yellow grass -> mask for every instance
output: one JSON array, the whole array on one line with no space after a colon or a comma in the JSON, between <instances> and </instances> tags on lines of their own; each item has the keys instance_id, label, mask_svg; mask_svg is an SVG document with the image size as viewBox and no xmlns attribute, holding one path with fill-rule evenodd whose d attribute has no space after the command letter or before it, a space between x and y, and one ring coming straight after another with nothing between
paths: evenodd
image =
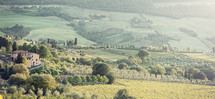
<instances>
[{"instance_id":1,"label":"yellow grass","mask_svg":"<svg viewBox=\"0 0 215 99\"><path fill-rule=\"evenodd\" d=\"M100 95L100 97L101 99L108 98L113 98L117 91L124 88L128 90L130 95L137 98L138 99L173 99L177 98L184 99L214 99L215 97L215 86L196 85L190 84L169 83L161 82L148 81L132 80L124 80L121 79L117 80L117 82L119 84L111 85L97 85L79 86L75 86L70 89L76 91L80 92L87 93L91 95L95 94Z\"/></svg>"},{"instance_id":2,"label":"yellow grass","mask_svg":"<svg viewBox=\"0 0 215 99\"><path fill-rule=\"evenodd\" d=\"M191 53L187 53L184 55L187 55L191 57L205 60L211 61L215 61L215 58L202 54Z\"/></svg>"}]
</instances>

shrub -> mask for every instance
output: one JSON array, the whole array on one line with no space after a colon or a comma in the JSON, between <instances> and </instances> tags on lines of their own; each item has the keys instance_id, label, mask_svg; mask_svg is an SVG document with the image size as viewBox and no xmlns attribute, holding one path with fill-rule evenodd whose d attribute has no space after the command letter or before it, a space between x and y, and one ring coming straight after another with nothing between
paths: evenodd
<instances>
[{"instance_id":1,"label":"shrub","mask_svg":"<svg viewBox=\"0 0 215 99\"><path fill-rule=\"evenodd\" d=\"M12 73L14 74L19 73L28 75L29 74L29 70L26 65L22 64L17 64L13 66L12 69Z\"/></svg>"},{"instance_id":2,"label":"shrub","mask_svg":"<svg viewBox=\"0 0 215 99\"><path fill-rule=\"evenodd\" d=\"M61 82L65 85L68 83L68 79L66 78Z\"/></svg>"},{"instance_id":3,"label":"shrub","mask_svg":"<svg viewBox=\"0 0 215 99\"><path fill-rule=\"evenodd\" d=\"M11 87L7 89L7 93L11 94L15 94L13 93L17 92L17 87L15 86L11 86Z\"/></svg>"},{"instance_id":4,"label":"shrub","mask_svg":"<svg viewBox=\"0 0 215 99\"><path fill-rule=\"evenodd\" d=\"M136 99L136 98L129 96L127 90L125 89L121 89L123 90L119 90L115 96L114 99Z\"/></svg>"},{"instance_id":5,"label":"shrub","mask_svg":"<svg viewBox=\"0 0 215 99\"><path fill-rule=\"evenodd\" d=\"M107 74L110 73L111 69L110 66L104 63L96 63L93 67L93 73L91 74L96 75L98 74L102 76Z\"/></svg>"},{"instance_id":6,"label":"shrub","mask_svg":"<svg viewBox=\"0 0 215 99\"><path fill-rule=\"evenodd\" d=\"M125 63L120 63L118 67L118 69L127 69L128 67L129 66Z\"/></svg>"},{"instance_id":7,"label":"shrub","mask_svg":"<svg viewBox=\"0 0 215 99\"><path fill-rule=\"evenodd\" d=\"M76 84L75 85L83 83L82 82L82 78L79 76L74 76L72 80L72 84Z\"/></svg>"},{"instance_id":8,"label":"shrub","mask_svg":"<svg viewBox=\"0 0 215 99\"><path fill-rule=\"evenodd\" d=\"M92 78L88 75L86 78L87 80L87 82L92 82Z\"/></svg>"},{"instance_id":9,"label":"shrub","mask_svg":"<svg viewBox=\"0 0 215 99\"><path fill-rule=\"evenodd\" d=\"M97 76L93 75L92 78L92 82L97 83L98 81L98 80Z\"/></svg>"},{"instance_id":10,"label":"shrub","mask_svg":"<svg viewBox=\"0 0 215 99\"><path fill-rule=\"evenodd\" d=\"M31 85L32 85L37 88L41 88L45 89L49 88L47 89L55 89L56 85L57 85L55 80L54 77L53 77L49 74L43 74L37 75L39 74L35 74L31 75L31 76L27 78L27 82Z\"/></svg>"},{"instance_id":11,"label":"shrub","mask_svg":"<svg viewBox=\"0 0 215 99\"><path fill-rule=\"evenodd\" d=\"M26 83L27 76L25 74L21 74L17 73L18 74L14 74L8 79L8 83L12 85L14 84L15 85L25 85Z\"/></svg>"},{"instance_id":12,"label":"shrub","mask_svg":"<svg viewBox=\"0 0 215 99\"><path fill-rule=\"evenodd\" d=\"M80 58L79 60L80 64L85 65L90 65L88 66L92 65L92 61L84 58Z\"/></svg>"},{"instance_id":13,"label":"shrub","mask_svg":"<svg viewBox=\"0 0 215 99\"><path fill-rule=\"evenodd\" d=\"M109 79L108 84L113 84L115 82L115 78L116 79L114 74L112 73L110 73L105 76Z\"/></svg>"}]
</instances>

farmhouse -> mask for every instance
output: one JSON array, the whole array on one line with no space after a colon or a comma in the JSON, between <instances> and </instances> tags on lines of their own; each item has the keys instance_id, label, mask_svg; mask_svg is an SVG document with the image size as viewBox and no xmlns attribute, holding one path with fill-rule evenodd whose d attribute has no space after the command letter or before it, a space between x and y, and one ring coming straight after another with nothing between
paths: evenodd
<instances>
[{"instance_id":1,"label":"farmhouse","mask_svg":"<svg viewBox=\"0 0 215 99\"><path fill-rule=\"evenodd\" d=\"M39 55L35 53L29 53L28 51L18 50L17 51L13 51L9 57L9 61L12 62L14 62L17 58L18 54L21 54L22 56L27 58L28 62L28 67L27 65L28 68L33 67L40 65L41 65L39 58Z\"/></svg>"}]
</instances>

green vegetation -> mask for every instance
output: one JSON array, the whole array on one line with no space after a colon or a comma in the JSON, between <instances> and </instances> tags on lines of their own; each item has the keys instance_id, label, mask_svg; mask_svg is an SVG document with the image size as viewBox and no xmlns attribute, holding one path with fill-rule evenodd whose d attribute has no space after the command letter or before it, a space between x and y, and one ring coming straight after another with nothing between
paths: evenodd
<instances>
[{"instance_id":1,"label":"green vegetation","mask_svg":"<svg viewBox=\"0 0 215 99\"><path fill-rule=\"evenodd\" d=\"M0 28L0 32L1 31L7 35L12 35L16 37L16 38L20 37L18 38L22 38L28 35L29 35L29 34L31 30L30 28L25 28L24 26L16 24L16 25L12 27L8 27Z\"/></svg>"},{"instance_id":2,"label":"green vegetation","mask_svg":"<svg viewBox=\"0 0 215 99\"><path fill-rule=\"evenodd\" d=\"M0 79L0 92L6 99L10 98L14 99L18 98L39 99L47 98L54 99L64 98L81 99L103 99L107 98L122 99L163 98L215 98L213 93L215 76L215 58L213 53L202 53L205 51L209 52L213 46L213 34L209 36L201 33L213 33L213 29L208 29L213 26L213 23L208 24L209 20L213 22L212 18L203 18L208 15L199 16L198 13L189 11L185 12L178 11L177 15L172 15L170 8L189 8L182 5L176 6L157 7L155 2L160 3L160 1L142 0L136 0L132 1L126 0L119 1L115 0L104 1L90 0L79 1L75 0L43 0L42 2L37 0L21 0L17 1L9 0L0 0L0 28L0 39L0 74L2 79ZM10 63L9 57L11 51L22 50L39 54L42 65L27 68L28 60L19 53L14 63ZM191 9L199 7L191 5ZM185 18L189 16L189 21ZM210 17L215 17L211 14Z\"/></svg>"}]
</instances>

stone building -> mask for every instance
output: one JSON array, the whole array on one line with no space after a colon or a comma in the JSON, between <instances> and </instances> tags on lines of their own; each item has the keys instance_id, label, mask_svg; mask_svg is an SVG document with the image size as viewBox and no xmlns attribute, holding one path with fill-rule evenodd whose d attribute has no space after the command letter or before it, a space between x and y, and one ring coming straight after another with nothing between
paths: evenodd
<instances>
[{"instance_id":1,"label":"stone building","mask_svg":"<svg viewBox=\"0 0 215 99\"><path fill-rule=\"evenodd\" d=\"M41 63L39 59L39 54L33 53L29 53L28 51L19 50L11 52L11 54L9 60L9 61L14 62L17 58L18 54L21 54L22 56L27 58L28 62L28 66L27 67L29 68L41 65Z\"/></svg>"}]
</instances>

